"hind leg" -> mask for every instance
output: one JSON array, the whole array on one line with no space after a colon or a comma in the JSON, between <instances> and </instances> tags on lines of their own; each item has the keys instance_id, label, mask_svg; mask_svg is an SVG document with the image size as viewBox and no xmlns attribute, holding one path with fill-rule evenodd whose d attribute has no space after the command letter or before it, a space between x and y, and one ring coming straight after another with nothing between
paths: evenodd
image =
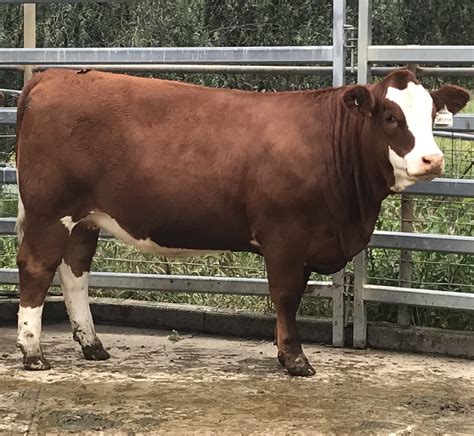
<instances>
[{"instance_id":1,"label":"hind leg","mask_svg":"<svg viewBox=\"0 0 474 436\"><path fill-rule=\"evenodd\" d=\"M18 334L17 345L23 353L23 363L26 370L42 370L49 369L50 365L43 355L41 344L41 330L43 306L47 292L63 254L68 236L68 231L60 221L51 223L31 224L25 225L21 223L21 232L19 231L21 238L17 259L20 283L20 305L18 315Z\"/></svg>"},{"instance_id":2,"label":"hind leg","mask_svg":"<svg viewBox=\"0 0 474 436\"><path fill-rule=\"evenodd\" d=\"M61 286L67 311L73 332L73 338L80 344L86 359L91 360L107 360L110 356L96 335L88 298L88 277L93 256L97 247L98 230L90 229L83 223L79 223L74 228L69 238L63 259L59 267L59 272L61 280Z\"/></svg>"}]
</instances>

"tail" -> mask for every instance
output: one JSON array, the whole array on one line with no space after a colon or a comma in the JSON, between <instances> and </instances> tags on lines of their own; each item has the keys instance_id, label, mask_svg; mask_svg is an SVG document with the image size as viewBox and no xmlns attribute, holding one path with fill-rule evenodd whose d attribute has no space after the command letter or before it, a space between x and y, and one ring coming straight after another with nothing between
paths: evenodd
<instances>
[{"instance_id":1,"label":"tail","mask_svg":"<svg viewBox=\"0 0 474 436\"><path fill-rule=\"evenodd\" d=\"M18 211L17 218L15 226L15 230L17 235L18 243L18 245L20 245L22 241L24 233L24 229L25 211L23 203L20 194L18 194Z\"/></svg>"},{"instance_id":2,"label":"tail","mask_svg":"<svg viewBox=\"0 0 474 436\"><path fill-rule=\"evenodd\" d=\"M41 74L37 72L33 77L24 87L17 106L16 138L16 164L18 169L19 146L20 140L22 123L25 111L28 106L28 98L30 93L41 78ZM18 198L18 213L15 228L17 235L19 245L23 238L24 231L25 209L19 191ZM17 169L17 182L19 186L19 175Z\"/></svg>"},{"instance_id":3,"label":"tail","mask_svg":"<svg viewBox=\"0 0 474 436\"><path fill-rule=\"evenodd\" d=\"M16 163L18 167L19 144L21 133L21 127L25 111L28 106L28 98L30 93L42 77L42 73L36 73L27 83L23 88L21 95L18 102L17 109L16 134Z\"/></svg>"}]
</instances>

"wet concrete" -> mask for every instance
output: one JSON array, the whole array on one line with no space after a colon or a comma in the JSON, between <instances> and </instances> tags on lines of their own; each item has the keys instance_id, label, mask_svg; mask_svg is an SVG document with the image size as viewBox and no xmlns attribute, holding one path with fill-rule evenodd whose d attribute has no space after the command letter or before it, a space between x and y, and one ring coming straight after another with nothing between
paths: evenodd
<instances>
[{"instance_id":1,"label":"wet concrete","mask_svg":"<svg viewBox=\"0 0 474 436\"><path fill-rule=\"evenodd\" d=\"M62 324L44 326L44 350L53 367L50 371L33 373L22 370L20 354L15 347L15 327L0 327L0 432L33 434L49 432L60 433L94 432L100 431L106 434L130 434L147 432L166 433L308 433L432 434L437 433L474 433L474 361L364 350L338 349L310 344L305 346L306 354L317 369L317 376L310 378L290 378L275 360L276 351L271 342L252 341L201 335L172 334L162 331L103 326L98 326L100 337L113 358L104 362L90 362L83 359L79 347L72 340L69 326Z\"/></svg>"}]
</instances>

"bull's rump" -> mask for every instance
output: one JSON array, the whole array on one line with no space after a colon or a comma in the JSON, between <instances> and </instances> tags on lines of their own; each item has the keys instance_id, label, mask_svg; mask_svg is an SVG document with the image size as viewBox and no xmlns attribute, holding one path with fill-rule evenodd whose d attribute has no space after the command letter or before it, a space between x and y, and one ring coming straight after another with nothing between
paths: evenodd
<instances>
[{"instance_id":1,"label":"bull's rump","mask_svg":"<svg viewBox=\"0 0 474 436\"><path fill-rule=\"evenodd\" d=\"M279 138L287 136L289 128L284 127L281 111L270 98L247 92L211 89L171 82L95 72L80 74L70 71L49 71L41 75L24 101L24 111L19 133L17 166L19 170L20 188L27 211L58 216L70 216L76 221L95 211L103 212L114 218L128 233L139 239L149 238L165 247L220 250L255 250L250 244L254 230L252 223L270 197L270 206L279 201L278 185L285 156L274 152L280 148ZM263 196L258 204L259 193Z\"/></svg>"}]
</instances>

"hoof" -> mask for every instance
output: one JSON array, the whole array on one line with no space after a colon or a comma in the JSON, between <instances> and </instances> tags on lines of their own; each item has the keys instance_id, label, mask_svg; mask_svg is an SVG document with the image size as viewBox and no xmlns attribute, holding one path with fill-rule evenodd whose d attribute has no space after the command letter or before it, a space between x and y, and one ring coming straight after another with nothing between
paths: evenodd
<instances>
[{"instance_id":1,"label":"hoof","mask_svg":"<svg viewBox=\"0 0 474 436\"><path fill-rule=\"evenodd\" d=\"M277 357L278 360L280 364L284 367L285 367L285 360L283 352L280 352L279 350Z\"/></svg>"},{"instance_id":2,"label":"hoof","mask_svg":"<svg viewBox=\"0 0 474 436\"><path fill-rule=\"evenodd\" d=\"M283 353L279 352L278 357L279 362L285 367L290 375L295 376L300 376L307 377L315 375L316 373L315 369L311 365L304 354L300 354L295 356L290 355L285 357Z\"/></svg>"},{"instance_id":3,"label":"hoof","mask_svg":"<svg viewBox=\"0 0 474 436\"><path fill-rule=\"evenodd\" d=\"M23 359L23 364L25 369L28 370L33 371L50 370L51 366L47 360L42 356L24 356Z\"/></svg>"},{"instance_id":4,"label":"hoof","mask_svg":"<svg viewBox=\"0 0 474 436\"><path fill-rule=\"evenodd\" d=\"M106 360L110 358L110 354L105 350L100 342L99 343L99 344L94 345L90 346L90 345L85 346L82 348L84 356L87 360L93 360L97 361L102 360Z\"/></svg>"}]
</instances>

